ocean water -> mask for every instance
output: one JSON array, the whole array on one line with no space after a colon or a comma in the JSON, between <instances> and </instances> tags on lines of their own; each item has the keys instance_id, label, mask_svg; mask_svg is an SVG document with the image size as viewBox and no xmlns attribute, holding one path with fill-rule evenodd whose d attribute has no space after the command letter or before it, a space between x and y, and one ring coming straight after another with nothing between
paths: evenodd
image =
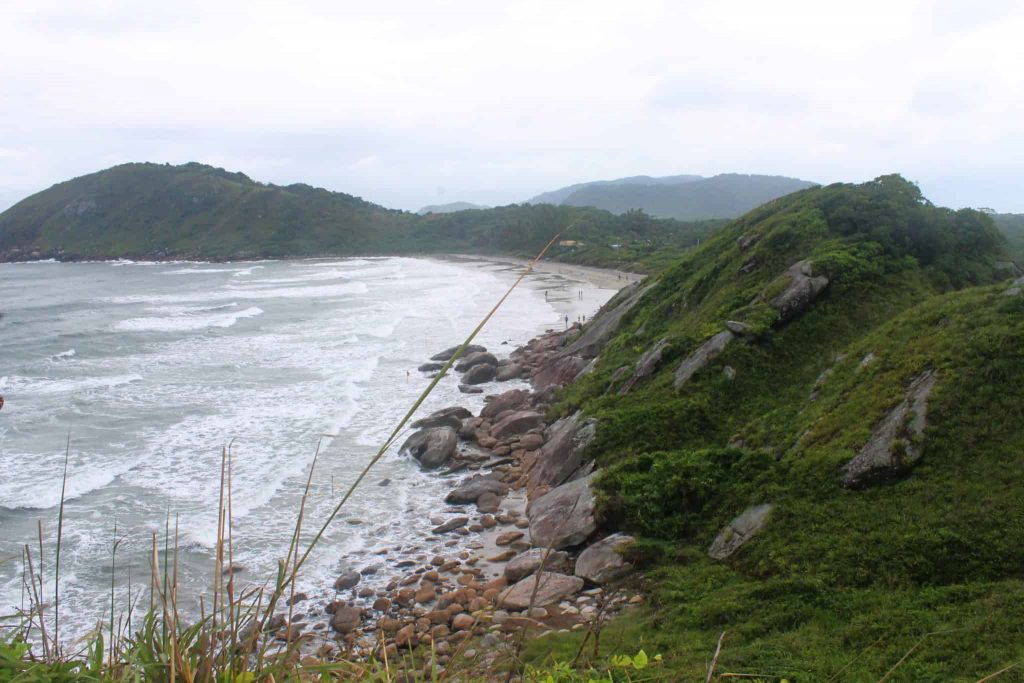
<instances>
[{"instance_id":1,"label":"ocean water","mask_svg":"<svg viewBox=\"0 0 1024 683\"><path fill-rule=\"evenodd\" d=\"M200 597L211 592L222 452L231 444L233 561L242 585L268 582L286 551L314 454L321 445L307 504L304 540L310 537L428 382L415 368L439 350L460 342L515 279L519 269L503 264L404 258L368 258L219 264L163 263L0 264L0 392L7 400L0 414L0 616L27 604L22 557L27 543L38 567L38 524L43 530L44 603L50 599L62 471L66 447L69 454L61 576L61 620L65 634L82 634L109 615L111 579L115 586L115 619L148 582L154 537L162 550L166 528L178 529L179 602L186 614L197 615ZM385 547L420 553L434 551L423 540L456 478L423 472L394 448L387 454L326 533L301 574L298 589L325 597L339 571L382 562L371 551ZM564 313L583 293L591 311L615 293L548 274L535 274L515 292L477 339L500 357L545 329L564 325ZM483 397L459 393L455 376L444 378L419 415L456 403L477 412ZM489 393L524 386L521 382L485 385ZM386 582L391 575L385 566L366 582Z\"/></svg>"}]
</instances>

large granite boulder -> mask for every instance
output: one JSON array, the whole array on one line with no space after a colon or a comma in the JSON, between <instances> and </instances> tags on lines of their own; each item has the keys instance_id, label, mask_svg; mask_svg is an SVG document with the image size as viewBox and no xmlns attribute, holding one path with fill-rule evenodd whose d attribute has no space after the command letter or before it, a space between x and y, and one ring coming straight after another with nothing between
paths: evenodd
<instances>
[{"instance_id":1,"label":"large granite boulder","mask_svg":"<svg viewBox=\"0 0 1024 683\"><path fill-rule=\"evenodd\" d=\"M466 504L475 502L483 493L493 493L498 496L504 496L508 491L508 486L500 480L500 474L493 473L484 475L477 474L462 481L458 487L450 492L445 498L445 502L452 504Z\"/></svg>"},{"instance_id":2,"label":"large granite boulder","mask_svg":"<svg viewBox=\"0 0 1024 683\"><path fill-rule=\"evenodd\" d=\"M794 264L784 273L769 284L766 290L769 294L768 304L778 312L778 322L783 323L793 319L807 309L810 305L827 287L830 280L824 276L814 276L811 261L803 260Z\"/></svg>"},{"instance_id":3,"label":"large granite boulder","mask_svg":"<svg viewBox=\"0 0 1024 683\"><path fill-rule=\"evenodd\" d=\"M541 607L558 602L582 589L585 581L577 577L547 572L530 575L519 581L500 594L498 598L498 605L504 609L513 610L522 610L532 607Z\"/></svg>"},{"instance_id":4,"label":"large granite boulder","mask_svg":"<svg viewBox=\"0 0 1024 683\"><path fill-rule=\"evenodd\" d=\"M728 330L723 330L706 341L688 356L675 371L674 387L677 391L695 374L707 365L724 350L735 337L734 333Z\"/></svg>"},{"instance_id":5,"label":"large granite boulder","mask_svg":"<svg viewBox=\"0 0 1024 683\"><path fill-rule=\"evenodd\" d=\"M471 368L463 375L462 382L466 385L472 385L479 384L491 381L496 377L496 366L488 364L479 364Z\"/></svg>"},{"instance_id":6,"label":"large granite boulder","mask_svg":"<svg viewBox=\"0 0 1024 683\"><path fill-rule=\"evenodd\" d=\"M497 358L493 354L484 351L467 354L455 364L454 369L459 372L464 372L477 365L482 364L497 366L498 362Z\"/></svg>"},{"instance_id":7,"label":"large granite boulder","mask_svg":"<svg viewBox=\"0 0 1024 683\"><path fill-rule=\"evenodd\" d=\"M543 491L559 486L582 466L584 453L596 435L597 420L593 418L583 420L578 412L569 417L558 420L548 430L547 440L539 452L533 466L529 472L529 487L532 492Z\"/></svg>"},{"instance_id":8,"label":"large granite boulder","mask_svg":"<svg viewBox=\"0 0 1024 683\"><path fill-rule=\"evenodd\" d=\"M536 499L528 506L529 530L532 543L535 547L561 549L582 544L597 528L594 507L594 499L591 484L595 475L591 474L585 477L567 482Z\"/></svg>"},{"instance_id":9,"label":"large granite boulder","mask_svg":"<svg viewBox=\"0 0 1024 683\"><path fill-rule=\"evenodd\" d=\"M622 555L622 551L635 543L635 537L622 534L614 534L593 544L587 548L578 556L574 571L575 575L593 583L602 584L621 578L632 571L632 565L627 562Z\"/></svg>"},{"instance_id":10,"label":"large granite boulder","mask_svg":"<svg viewBox=\"0 0 1024 683\"><path fill-rule=\"evenodd\" d=\"M772 504L763 504L750 507L745 510L724 527L714 540L708 551L709 556L717 560L725 560L730 556L765 526L773 508Z\"/></svg>"},{"instance_id":11,"label":"large granite boulder","mask_svg":"<svg viewBox=\"0 0 1024 683\"><path fill-rule=\"evenodd\" d=\"M458 406L451 407L442 409L412 423L411 427L415 429L423 429L435 427L446 426L458 431L462 426L463 420L472 417L472 413L464 407Z\"/></svg>"},{"instance_id":12,"label":"large granite boulder","mask_svg":"<svg viewBox=\"0 0 1024 683\"><path fill-rule=\"evenodd\" d=\"M362 611L360 608L347 606L337 606L331 616L330 625L336 632L345 634L355 630L362 624Z\"/></svg>"},{"instance_id":13,"label":"large granite boulder","mask_svg":"<svg viewBox=\"0 0 1024 683\"><path fill-rule=\"evenodd\" d=\"M620 388L618 392L621 395L628 393L638 382L654 373L660 363L664 350L668 347L669 343L667 339L662 339L651 348L646 351L637 362L633 374Z\"/></svg>"},{"instance_id":14,"label":"large granite boulder","mask_svg":"<svg viewBox=\"0 0 1024 683\"><path fill-rule=\"evenodd\" d=\"M572 382L587 366L587 361L581 356L570 355L556 357L543 364L534 371L531 377L531 383L536 391L541 391L550 387L561 387Z\"/></svg>"},{"instance_id":15,"label":"large granite boulder","mask_svg":"<svg viewBox=\"0 0 1024 683\"><path fill-rule=\"evenodd\" d=\"M916 444L927 426L927 403L939 374L934 370L927 370L914 378L908 388L904 399L894 408L875 427L870 438L854 458L842 468L840 480L844 486L854 488L882 480L906 470L922 456Z\"/></svg>"},{"instance_id":16,"label":"large granite boulder","mask_svg":"<svg viewBox=\"0 0 1024 683\"><path fill-rule=\"evenodd\" d=\"M530 392L520 389L515 389L493 396L485 397L486 404L479 414L484 418L493 418L504 411L523 408L529 405Z\"/></svg>"},{"instance_id":17,"label":"large granite boulder","mask_svg":"<svg viewBox=\"0 0 1024 683\"><path fill-rule=\"evenodd\" d=\"M513 380L522 377L524 371L522 366L516 363L510 363L499 367L498 366L496 373L496 380L500 382Z\"/></svg>"},{"instance_id":18,"label":"large granite boulder","mask_svg":"<svg viewBox=\"0 0 1024 683\"><path fill-rule=\"evenodd\" d=\"M490 436L500 440L521 434L544 425L544 415L537 412L523 410L525 411L515 411L507 415L494 424L490 430Z\"/></svg>"},{"instance_id":19,"label":"large granite boulder","mask_svg":"<svg viewBox=\"0 0 1024 683\"><path fill-rule=\"evenodd\" d=\"M545 548L533 548L516 556L509 561L504 570L504 576L510 583L514 583L534 573L543 568L548 571L560 571L568 569L568 554L563 551L549 551Z\"/></svg>"},{"instance_id":20,"label":"large granite boulder","mask_svg":"<svg viewBox=\"0 0 1024 683\"><path fill-rule=\"evenodd\" d=\"M459 346L453 346L443 351L431 356L430 360L435 361L447 361L452 358L459 349ZM470 344L463 351L463 357L467 354L486 351L486 348L478 345Z\"/></svg>"},{"instance_id":21,"label":"large granite boulder","mask_svg":"<svg viewBox=\"0 0 1024 683\"><path fill-rule=\"evenodd\" d=\"M456 431L450 427L435 427L419 431L410 436L402 445L399 452L403 454L407 453L416 459L422 467L432 469L442 465L455 453L458 441Z\"/></svg>"}]
</instances>

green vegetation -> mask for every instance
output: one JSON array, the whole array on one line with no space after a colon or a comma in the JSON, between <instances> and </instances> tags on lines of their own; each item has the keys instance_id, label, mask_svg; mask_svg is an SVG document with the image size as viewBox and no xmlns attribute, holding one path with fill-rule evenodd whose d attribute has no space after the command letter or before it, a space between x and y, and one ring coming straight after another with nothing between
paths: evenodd
<instances>
[{"instance_id":1,"label":"green vegetation","mask_svg":"<svg viewBox=\"0 0 1024 683\"><path fill-rule=\"evenodd\" d=\"M993 214L992 217L995 223L1006 236L1010 246L1011 255L1018 261L1024 261L1024 214Z\"/></svg>"},{"instance_id":2,"label":"green vegetation","mask_svg":"<svg viewBox=\"0 0 1024 683\"><path fill-rule=\"evenodd\" d=\"M720 670L760 673L767 679L877 681L917 644L912 654L891 674L890 681L975 681L1024 658L1024 612L1018 607L1024 591L1024 297L1005 295L998 261L1005 259L1005 242L985 213L934 208L902 177L887 176L861 186L835 185L790 195L739 218L663 273L604 350L595 371L567 389L554 411L563 415L580 408L600 419L592 454L604 467L598 496L608 523L642 537L633 558L648 569L650 607L609 627L601 642L621 651L623 643L663 653L669 680L697 680L721 631L726 631ZM876 425L903 399L910 380L930 368L938 372L916 465L873 486L852 490L839 483L840 468L866 443ZM802 258L831 280L825 292L798 317L781 324L765 303L787 286L778 276ZM745 508L762 503L775 504L766 528L723 563L705 554L719 531ZM759 321L678 390L672 374L683 358L730 320ZM623 396L614 392L626 379L611 377L663 338L669 342L657 372ZM566 636L556 652L567 656L576 647L576 636Z\"/></svg>"},{"instance_id":3,"label":"green vegetation","mask_svg":"<svg viewBox=\"0 0 1024 683\"><path fill-rule=\"evenodd\" d=\"M0 215L0 261L55 257L63 260L122 258L234 259L345 255L433 253L452 252L533 256L557 233L576 245L554 247L550 256L581 264L648 270L662 266L722 224L716 221L692 223L656 220L637 211L621 217L595 209L526 205L422 215L390 210L352 196L298 184L282 187L255 182L242 174L193 163L183 165L127 164L65 182L27 198Z\"/></svg>"},{"instance_id":4,"label":"green vegetation","mask_svg":"<svg viewBox=\"0 0 1024 683\"><path fill-rule=\"evenodd\" d=\"M734 218L764 203L791 193L814 186L810 182L779 176L723 174L709 178L694 176L678 176L663 178L639 177L580 184L535 197L530 203L547 203L597 208L620 214L630 210L639 209L658 217L688 220Z\"/></svg>"}]
</instances>

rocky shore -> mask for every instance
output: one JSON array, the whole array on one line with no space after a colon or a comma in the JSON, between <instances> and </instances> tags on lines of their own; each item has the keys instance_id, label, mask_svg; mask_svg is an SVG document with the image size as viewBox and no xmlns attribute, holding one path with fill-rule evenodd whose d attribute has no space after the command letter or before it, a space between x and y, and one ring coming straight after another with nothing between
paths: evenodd
<instances>
[{"instance_id":1,"label":"rocky shore","mask_svg":"<svg viewBox=\"0 0 1024 683\"><path fill-rule=\"evenodd\" d=\"M591 322L545 332L500 360L482 346L468 346L454 364L463 392L483 391L479 385L518 379L529 380L529 389L518 388L488 395L478 415L459 405L439 410L415 422L399 453L440 474L465 473L445 498L422 548L382 547L342 572L334 583L335 597L325 605L298 593L291 601L292 621L280 614L267 635L281 641L305 639L306 657L392 658L420 647L443 667L454 657L484 668L504 654L524 631L537 638L551 632L592 629L615 613L642 600L635 592L632 568L621 552L634 542L629 536L601 532L590 485L597 473L586 452L596 432L596 421L577 414L550 422L545 415L559 389L587 372L621 316L637 301L641 286L633 283L607 304ZM418 369L427 377L436 372L459 350L454 347L435 354ZM379 572L395 575L384 587L368 587L363 579Z\"/></svg>"}]
</instances>

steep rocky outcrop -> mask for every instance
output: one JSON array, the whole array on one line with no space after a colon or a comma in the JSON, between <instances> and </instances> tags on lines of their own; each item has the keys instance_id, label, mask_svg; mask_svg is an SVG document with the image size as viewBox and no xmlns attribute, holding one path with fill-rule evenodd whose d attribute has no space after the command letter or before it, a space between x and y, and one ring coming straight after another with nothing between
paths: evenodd
<instances>
[{"instance_id":1,"label":"steep rocky outcrop","mask_svg":"<svg viewBox=\"0 0 1024 683\"><path fill-rule=\"evenodd\" d=\"M706 366L728 346L735 338L735 334L727 329L713 336L702 344L683 361L674 373L674 386L676 390L680 389L691 377Z\"/></svg>"},{"instance_id":2,"label":"steep rocky outcrop","mask_svg":"<svg viewBox=\"0 0 1024 683\"><path fill-rule=\"evenodd\" d=\"M709 556L717 560L725 560L733 554L748 541L766 525L773 508L772 504L763 504L749 507L745 510L721 530L714 540L708 551Z\"/></svg>"},{"instance_id":3,"label":"steep rocky outcrop","mask_svg":"<svg viewBox=\"0 0 1024 683\"><path fill-rule=\"evenodd\" d=\"M667 339L662 339L651 348L643 354L636 364L633 374L620 388L618 392L621 395L628 393L636 384L645 378L653 374L660 364L664 350L670 345Z\"/></svg>"},{"instance_id":4,"label":"steep rocky outcrop","mask_svg":"<svg viewBox=\"0 0 1024 683\"><path fill-rule=\"evenodd\" d=\"M528 508L529 526L531 541L537 547L560 549L578 545L586 540L597 528L591 484L595 475L591 475L565 483L534 500Z\"/></svg>"},{"instance_id":5,"label":"steep rocky outcrop","mask_svg":"<svg viewBox=\"0 0 1024 683\"><path fill-rule=\"evenodd\" d=\"M927 425L927 406L929 397L939 376L935 370L928 370L913 378L904 399L877 424L870 438L857 455L842 468L841 479L844 486L854 488L903 472L915 463L922 456L918 443Z\"/></svg>"},{"instance_id":6,"label":"steep rocky outcrop","mask_svg":"<svg viewBox=\"0 0 1024 683\"><path fill-rule=\"evenodd\" d=\"M653 284L634 283L623 289L596 314L591 322L586 325L581 335L567 346L562 353L568 356L578 356L587 359L596 357L607 342L616 332L624 316L636 306L646 293L653 288Z\"/></svg>"},{"instance_id":7,"label":"steep rocky outcrop","mask_svg":"<svg viewBox=\"0 0 1024 683\"><path fill-rule=\"evenodd\" d=\"M778 323L785 323L801 314L828 287L829 279L824 276L814 276L811 261L803 260L792 265L785 273L768 285L766 292L768 304L778 312Z\"/></svg>"},{"instance_id":8,"label":"steep rocky outcrop","mask_svg":"<svg viewBox=\"0 0 1024 683\"><path fill-rule=\"evenodd\" d=\"M597 421L593 418L583 419L578 412L569 417L558 420L548 429L547 440L540 450L529 472L529 484L531 492L545 492L564 483L583 465L583 454L592 441L596 433Z\"/></svg>"}]
</instances>

